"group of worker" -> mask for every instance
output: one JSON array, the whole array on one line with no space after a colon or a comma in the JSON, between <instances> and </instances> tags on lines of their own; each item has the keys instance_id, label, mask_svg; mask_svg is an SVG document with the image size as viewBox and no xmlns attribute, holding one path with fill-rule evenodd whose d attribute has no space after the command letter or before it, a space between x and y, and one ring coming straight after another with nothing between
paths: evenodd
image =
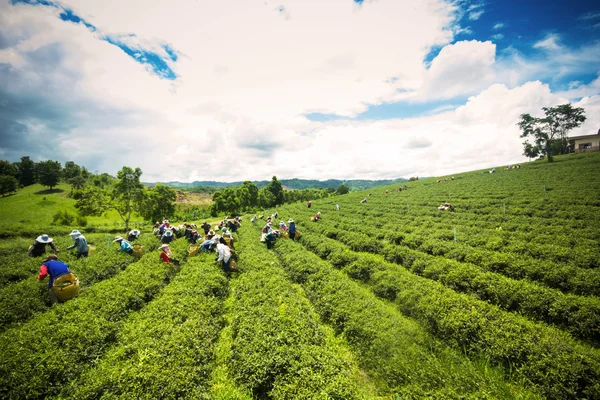
<instances>
[{"instance_id":1,"label":"group of worker","mask_svg":"<svg viewBox=\"0 0 600 400\"><path fill-rule=\"evenodd\" d=\"M43 234L38 236L28 250L28 257L39 257L45 254L47 246L54 252L44 259L40 268L37 278L42 280L49 276L48 284L50 297L53 303L59 300L69 300L64 295L62 299L57 299L54 283L58 277L73 276L73 282L77 287L76 296L79 285L76 275L72 274L67 264L59 260L57 254L60 250L48 234ZM214 251L218 253L215 261L221 264L224 271L228 274L232 271L238 271L230 265L233 255L234 235L241 224L241 216L231 219L226 218L217 225L220 235L216 235L209 225L205 220L201 226L205 233L204 240L201 245L202 251ZM179 260L175 259L169 245L176 237L174 231L179 232L183 229L186 239L192 243L198 243L203 237L197 233L195 224L184 222L182 227L178 228L172 226L166 218L161 224L155 225L155 233L162 243L159 254L160 260L166 263L180 264ZM74 243L66 249L76 249L76 258L89 257L89 245L84 235L79 230L75 229L69 234ZM124 252L128 254L134 254L134 245L130 244L141 236L140 230L134 229L128 233L127 238L118 235L114 238L113 243L118 243L120 252Z\"/></svg>"},{"instance_id":2,"label":"group of worker","mask_svg":"<svg viewBox=\"0 0 600 400\"><path fill-rule=\"evenodd\" d=\"M282 219L279 223L279 229L274 229L272 226L272 222L274 218L277 214L273 214L273 216L267 218L266 225L262 228L261 233L261 241L266 243L267 248L269 249L273 248L276 240L280 237L287 237L294 240L299 238L299 232L296 227L294 220L290 218L287 225Z\"/></svg>"},{"instance_id":3,"label":"group of worker","mask_svg":"<svg viewBox=\"0 0 600 400\"><path fill-rule=\"evenodd\" d=\"M52 304L60 300L65 301L76 296L79 292L79 282L76 276L72 274L67 264L59 260L57 254L50 254L45 258L40 267L37 279L42 280L49 276L48 288L49 294ZM34 244L29 247L28 254L31 257L38 257L43 255L46 251L46 246L48 246L56 253L61 252L54 243L53 239L46 234L42 234L35 239ZM76 247L76 258L88 257L89 253L89 247L86 238L76 229L69 234L73 240L73 244L67 247L67 251ZM57 279L61 279L62 286L56 288L55 283Z\"/></svg>"}]
</instances>

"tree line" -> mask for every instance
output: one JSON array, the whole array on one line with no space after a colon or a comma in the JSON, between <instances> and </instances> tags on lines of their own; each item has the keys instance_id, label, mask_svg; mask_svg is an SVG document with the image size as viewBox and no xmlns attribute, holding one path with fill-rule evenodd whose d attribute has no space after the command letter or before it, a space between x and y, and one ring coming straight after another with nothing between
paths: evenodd
<instances>
[{"instance_id":1,"label":"tree line","mask_svg":"<svg viewBox=\"0 0 600 400\"><path fill-rule=\"evenodd\" d=\"M227 188L217 191L213 195L213 203L210 209L211 215L216 216L222 213L232 215L241 214L242 212L260 208L271 208L286 203L291 203L299 201L306 201L323 198L338 194L345 194L349 192L349 188L342 183L338 188L318 189L286 190L276 176L273 176L271 181L264 188L259 189L257 185L250 181L244 181L240 187L234 188Z\"/></svg>"},{"instance_id":2,"label":"tree line","mask_svg":"<svg viewBox=\"0 0 600 400\"><path fill-rule=\"evenodd\" d=\"M63 167L60 162L51 160L36 162L32 161L29 156L23 156L20 161L11 163L5 160L0 160L0 194L5 195L16 192L19 188L38 183L51 189L63 182L71 185L71 197L75 199L75 206L82 216L98 216L103 215L110 210L115 210L123 221L127 231L133 211L137 213L146 220L151 221L172 217L175 213L175 202L177 195L176 190L158 183L154 188L146 188L140 180L142 169L125 166L114 177L106 173L98 174L92 174L84 166L80 166L72 161L67 161Z\"/></svg>"}]
</instances>

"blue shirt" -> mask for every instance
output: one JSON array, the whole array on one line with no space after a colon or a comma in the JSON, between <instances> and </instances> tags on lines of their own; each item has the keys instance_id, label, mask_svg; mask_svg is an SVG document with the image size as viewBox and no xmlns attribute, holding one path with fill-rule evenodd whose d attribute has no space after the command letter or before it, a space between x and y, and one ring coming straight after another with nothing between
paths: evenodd
<instances>
[{"instance_id":1,"label":"blue shirt","mask_svg":"<svg viewBox=\"0 0 600 400\"><path fill-rule=\"evenodd\" d=\"M119 251L125 252L131 254L133 251L132 247L128 241L124 240L121 243L121 245Z\"/></svg>"},{"instance_id":2,"label":"blue shirt","mask_svg":"<svg viewBox=\"0 0 600 400\"><path fill-rule=\"evenodd\" d=\"M49 276L50 276L49 282L49 286L51 287L55 279L60 276L65 274L70 273L70 271L67 264L57 260L52 260L42 263L47 267Z\"/></svg>"}]
</instances>

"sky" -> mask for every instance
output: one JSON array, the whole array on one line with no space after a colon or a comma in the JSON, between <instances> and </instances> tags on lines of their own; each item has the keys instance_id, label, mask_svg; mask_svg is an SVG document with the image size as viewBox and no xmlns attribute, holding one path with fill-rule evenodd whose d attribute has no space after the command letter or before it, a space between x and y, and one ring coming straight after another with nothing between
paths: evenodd
<instances>
[{"instance_id":1,"label":"sky","mask_svg":"<svg viewBox=\"0 0 600 400\"><path fill-rule=\"evenodd\" d=\"M585 109L587 121L570 135L595 134L600 128L600 5L597 1L485 0L219 0L127 0L0 0L0 159L15 161L26 155L35 160L73 161L94 172L115 174L124 165L143 169L142 181L227 181L283 179L382 179L439 176L527 161L517 125L520 114L543 115L542 108L568 103Z\"/></svg>"}]
</instances>

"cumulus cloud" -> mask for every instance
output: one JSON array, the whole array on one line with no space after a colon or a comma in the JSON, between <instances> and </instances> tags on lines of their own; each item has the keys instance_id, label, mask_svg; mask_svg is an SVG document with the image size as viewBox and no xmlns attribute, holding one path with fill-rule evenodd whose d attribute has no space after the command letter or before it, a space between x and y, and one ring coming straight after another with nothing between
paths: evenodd
<instances>
[{"instance_id":1,"label":"cumulus cloud","mask_svg":"<svg viewBox=\"0 0 600 400\"><path fill-rule=\"evenodd\" d=\"M527 81L544 67L517 52L497 58L495 44L476 40L453 42L456 35L470 29L459 23L463 16L483 11L482 5L469 9L454 1L415 2L410 0L357 2L345 0L267 1L171 2L156 0L151 3L71 0L62 8L9 4L8 0L0 0L0 157L15 160L25 154L37 159L73 160L95 171L114 173L123 165L140 166L147 181L270 179L274 174L281 178L358 178L375 179L432 175L521 161L521 141L514 122L521 112L532 112L580 93L577 101L599 114L594 84L575 85L569 94L552 94L545 84ZM416 118L364 121L312 122L303 116L312 111L352 118L374 105L401 100L415 103L460 98L462 106L442 104ZM573 71L598 61L592 43L584 48L554 53L545 51L545 63ZM424 61L432 48L442 48L429 65ZM62 21L60 14L65 8L73 12ZM173 74L161 75L163 62ZM551 49L551 40L537 48Z\"/></svg>"},{"instance_id":2,"label":"cumulus cloud","mask_svg":"<svg viewBox=\"0 0 600 400\"><path fill-rule=\"evenodd\" d=\"M424 101L434 99L447 99L462 95L474 94L490 85L493 81L495 76L494 68L496 45L489 41L483 42L473 40L471 41L462 41L445 46L432 61L430 67L422 74L419 88L413 91L396 94L396 100Z\"/></svg>"}]
</instances>

